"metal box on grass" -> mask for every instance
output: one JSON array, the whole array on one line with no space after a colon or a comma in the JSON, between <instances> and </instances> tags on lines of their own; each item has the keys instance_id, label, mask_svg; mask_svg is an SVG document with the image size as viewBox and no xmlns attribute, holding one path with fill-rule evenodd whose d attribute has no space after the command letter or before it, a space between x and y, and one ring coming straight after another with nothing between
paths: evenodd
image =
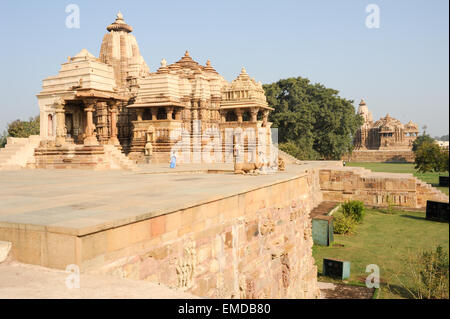
<instances>
[{"instance_id":1,"label":"metal box on grass","mask_svg":"<svg viewBox=\"0 0 450 319\"><path fill-rule=\"evenodd\" d=\"M349 261L345 261L334 259L328 259L324 258L323 261L323 275L342 279L346 279L350 277L350 263Z\"/></svg>"}]
</instances>

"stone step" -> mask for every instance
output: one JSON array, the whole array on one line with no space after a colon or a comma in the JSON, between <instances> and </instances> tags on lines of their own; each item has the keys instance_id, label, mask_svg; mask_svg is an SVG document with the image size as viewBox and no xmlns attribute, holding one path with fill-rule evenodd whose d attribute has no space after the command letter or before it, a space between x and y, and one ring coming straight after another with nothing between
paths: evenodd
<instances>
[{"instance_id":1,"label":"stone step","mask_svg":"<svg viewBox=\"0 0 450 319\"><path fill-rule=\"evenodd\" d=\"M104 146L105 154L106 154L113 160L114 164L118 165L120 168L132 170L136 170L138 169L135 163L132 161L116 147L111 145L106 145Z\"/></svg>"},{"instance_id":2,"label":"stone step","mask_svg":"<svg viewBox=\"0 0 450 319\"><path fill-rule=\"evenodd\" d=\"M1 150L0 157L0 166L2 170L24 168L28 166L28 162L33 162L34 158L34 152L35 148L39 146L40 140L40 136L31 136L28 138L8 138L8 143L5 148Z\"/></svg>"}]
</instances>

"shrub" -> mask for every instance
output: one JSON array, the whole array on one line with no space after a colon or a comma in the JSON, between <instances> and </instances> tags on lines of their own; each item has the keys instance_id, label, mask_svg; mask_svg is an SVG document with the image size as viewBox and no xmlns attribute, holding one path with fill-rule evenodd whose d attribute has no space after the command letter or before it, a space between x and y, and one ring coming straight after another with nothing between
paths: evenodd
<instances>
[{"instance_id":1,"label":"shrub","mask_svg":"<svg viewBox=\"0 0 450 319\"><path fill-rule=\"evenodd\" d=\"M347 217L353 218L356 222L361 223L363 220L365 212L365 208L363 202L359 201L349 201L341 205L343 215Z\"/></svg>"},{"instance_id":2,"label":"shrub","mask_svg":"<svg viewBox=\"0 0 450 319\"><path fill-rule=\"evenodd\" d=\"M415 167L420 173L433 172L448 171L448 162L449 158L447 152L441 150L439 146L433 142L423 142L416 150L414 153L415 155Z\"/></svg>"},{"instance_id":3,"label":"shrub","mask_svg":"<svg viewBox=\"0 0 450 319\"><path fill-rule=\"evenodd\" d=\"M7 136L6 131L4 134L0 135L0 148L1 148L5 147L7 140Z\"/></svg>"},{"instance_id":4,"label":"shrub","mask_svg":"<svg viewBox=\"0 0 450 319\"><path fill-rule=\"evenodd\" d=\"M437 246L435 250L425 251L412 257L408 262L410 275L412 282L411 286L406 288L415 299L449 299L449 258L448 253L441 246Z\"/></svg>"},{"instance_id":5,"label":"shrub","mask_svg":"<svg viewBox=\"0 0 450 319\"><path fill-rule=\"evenodd\" d=\"M344 214L339 214L335 216L334 221L334 233L337 234L352 234L354 231L356 224L356 222L352 217L343 215Z\"/></svg>"}]
</instances>

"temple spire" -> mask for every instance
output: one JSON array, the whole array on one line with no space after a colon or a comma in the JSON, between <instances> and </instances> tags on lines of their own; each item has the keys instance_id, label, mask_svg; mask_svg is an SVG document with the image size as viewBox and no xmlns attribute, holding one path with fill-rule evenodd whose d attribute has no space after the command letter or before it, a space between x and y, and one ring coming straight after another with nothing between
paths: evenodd
<instances>
[{"instance_id":1,"label":"temple spire","mask_svg":"<svg viewBox=\"0 0 450 319\"><path fill-rule=\"evenodd\" d=\"M128 33L132 32L133 28L127 24L125 22L123 16L123 15L120 10L117 14L115 22L114 22L107 27L107 30L111 32L112 31L116 31L116 32L120 31L124 31Z\"/></svg>"}]
</instances>

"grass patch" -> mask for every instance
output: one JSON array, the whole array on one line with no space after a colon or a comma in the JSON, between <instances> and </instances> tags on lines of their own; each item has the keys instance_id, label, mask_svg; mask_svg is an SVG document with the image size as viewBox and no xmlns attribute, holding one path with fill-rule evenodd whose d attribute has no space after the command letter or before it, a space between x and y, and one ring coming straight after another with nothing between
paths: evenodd
<instances>
[{"instance_id":1,"label":"grass patch","mask_svg":"<svg viewBox=\"0 0 450 319\"><path fill-rule=\"evenodd\" d=\"M371 170L375 172L401 173L408 173L412 174L423 181L430 184L443 192L448 195L449 193L449 187L439 187L439 175L447 175L448 177L448 172L441 172L421 173L417 172L414 167L414 163L380 163L352 162L348 162L345 166L363 167Z\"/></svg>"},{"instance_id":2,"label":"grass patch","mask_svg":"<svg viewBox=\"0 0 450 319\"><path fill-rule=\"evenodd\" d=\"M425 214L421 212L410 212L398 210L394 210L390 215L375 209L367 209L365 218L363 223L358 226L354 235L334 235L334 242L332 246L328 247L313 245L313 253L318 269L320 281L333 282L340 282L342 281L321 276L323 258L333 258L351 261L351 276L347 281L351 284L362 285L369 273L364 272L368 264L377 264L380 269L381 285L377 298L407 298L411 297L402 284L407 285L411 284L407 269L407 257L425 250L433 249L440 244L445 250L449 251L449 224L425 220Z\"/></svg>"}]
</instances>

